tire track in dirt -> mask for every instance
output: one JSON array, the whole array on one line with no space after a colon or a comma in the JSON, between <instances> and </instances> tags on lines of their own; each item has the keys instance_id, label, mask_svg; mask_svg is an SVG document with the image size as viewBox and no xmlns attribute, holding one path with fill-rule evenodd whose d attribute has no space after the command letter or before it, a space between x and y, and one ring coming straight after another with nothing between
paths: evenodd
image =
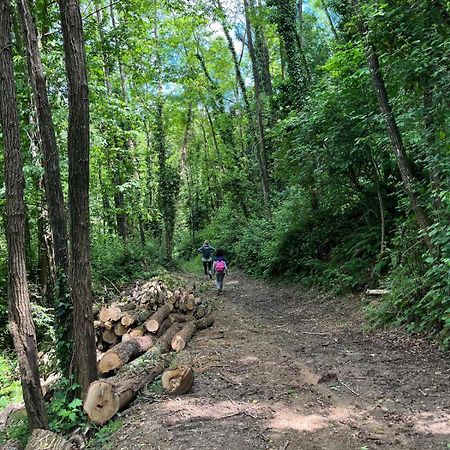
<instances>
[{"instance_id":1,"label":"tire track in dirt","mask_svg":"<svg viewBox=\"0 0 450 450\"><path fill-rule=\"evenodd\" d=\"M447 357L429 345L399 334L365 333L358 299L353 297L337 299L287 286L270 284L248 279L238 272L227 276L224 296L216 298L215 324L213 328L199 332L180 357L192 364L196 372L194 387L190 394L180 397L155 399L153 394L146 393L124 415L124 426L114 437L113 449L237 449L359 449L363 448L420 449L445 449L450 441L449 387L450 363Z\"/></svg>"}]
</instances>

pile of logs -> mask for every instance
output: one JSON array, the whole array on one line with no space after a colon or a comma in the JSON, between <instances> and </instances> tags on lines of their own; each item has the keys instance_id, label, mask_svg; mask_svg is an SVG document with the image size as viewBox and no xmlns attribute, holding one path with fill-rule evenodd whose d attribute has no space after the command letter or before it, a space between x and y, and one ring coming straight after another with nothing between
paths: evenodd
<instances>
[{"instance_id":1,"label":"pile of logs","mask_svg":"<svg viewBox=\"0 0 450 450\"><path fill-rule=\"evenodd\" d=\"M130 295L122 298L120 302L115 302L108 306L100 307L96 305L95 312L97 317L94 323L96 331L96 338L99 360L104 352L116 344L150 333L161 335L170 324L166 320L171 313L176 313L187 316L186 320L202 318L210 313L210 307L195 296L192 290L182 289L168 290L162 281L158 280L135 286Z\"/></svg>"},{"instance_id":2,"label":"pile of logs","mask_svg":"<svg viewBox=\"0 0 450 450\"><path fill-rule=\"evenodd\" d=\"M102 379L91 383L84 404L84 410L95 424L104 424L120 410L126 407L137 395L140 390L164 371L168 362L161 356L172 350L176 352L183 350L195 331L211 326L214 321L211 315L211 306L197 298L191 290L183 289L170 290L160 281L151 281L135 287L130 295L110 305L97 308L95 324L98 358L98 371ZM167 392L175 394L186 392L193 383L193 373L189 368L182 367L165 373L163 384Z\"/></svg>"}]
</instances>

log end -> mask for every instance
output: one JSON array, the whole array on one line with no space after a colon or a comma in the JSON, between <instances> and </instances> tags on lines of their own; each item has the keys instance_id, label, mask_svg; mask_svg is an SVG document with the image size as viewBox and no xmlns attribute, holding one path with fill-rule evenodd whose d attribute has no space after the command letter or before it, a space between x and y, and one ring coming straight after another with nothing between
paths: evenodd
<instances>
[{"instance_id":1,"label":"log end","mask_svg":"<svg viewBox=\"0 0 450 450\"><path fill-rule=\"evenodd\" d=\"M118 411L120 406L119 399L112 386L110 383L103 381L94 381L89 387L86 398L84 402L84 410L89 417L91 421L97 424L102 425L112 418Z\"/></svg>"},{"instance_id":2,"label":"log end","mask_svg":"<svg viewBox=\"0 0 450 450\"><path fill-rule=\"evenodd\" d=\"M172 349L176 352L179 352L185 348L186 344L184 340L181 336L177 335L172 339L171 345Z\"/></svg>"},{"instance_id":3,"label":"log end","mask_svg":"<svg viewBox=\"0 0 450 450\"><path fill-rule=\"evenodd\" d=\"M176 368L167 370L163 375L161 379L163 388L171 395L180 395L188 392L192 387L194 379L194 373L191 367L181 366Z\"/></svg>"},{"instance_id":4,"label":"log end","mask_svg":"<svg viewBox=\"0 0 450 450\"><path fill-rule=\"evenodd\" d=\"M144 325L147 331L151 333L155 333L158 331L159 325L158 321L151 319L146 322L145 323Z\"/></svg>"},{"instance_id":5,"label":"log end","mask_svg":"<svg viewBox=\"0 0 450 450\"><path fill-rule=\"evenodd\" d=\"M98 364L98 370L101 375L104 375L122 366L123 364L122 360L119 357L116 353L112 352L106 352L101 359Z\"/></svg>"}]
</instances>

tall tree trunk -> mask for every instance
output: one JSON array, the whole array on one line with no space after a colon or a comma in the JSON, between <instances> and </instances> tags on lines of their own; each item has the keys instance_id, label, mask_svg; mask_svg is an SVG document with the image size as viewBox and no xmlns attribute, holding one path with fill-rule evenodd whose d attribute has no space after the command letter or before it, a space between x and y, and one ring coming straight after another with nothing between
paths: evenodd
<instances>
[{"instance_id":1,"label":"tall tree trunk","mask_svg":"<svg viewBox=\"0 0 450 450\"><path fill-rule=\"evenodd\" d=\"M409 163L399 128L391 106L382 74L380 68L379 60L374 46L369 39L369 31L367 25L360 19L359 26L359 30L364 42L366 56L373 84L380 108L383 114L386 124L388 134L398 165L404 187L409 198L410 202L412 208L419 226L423 233L425 242L429 250L433 252L433 246L431 242L428 230L430 223L426 214L419 201L415 186L416 181ZM355 7L359 9L358 0L354 0Z\"/></svg>"},{"instance_id":2,"label":"tall tree trunk","mask_svg":"<svg viewBox=\"0 0 450 450\"><path fill-rule=\"evenodd\" d=\"M332 20L327 4L327 1L325 0L321 0L322 7L325 13L330 26L330 28L336 40L338 40L338 36L337 31Z\"/></svg>"},{"instance_id":3,"label":"tall tree trunk","mask_svg":"<svg viewBox=\"0 0 450 450\"><path fill-rule=\"evenodd\" d=\"M217 7L219 11L221 18L221 22L224 33L227 40L228 46L232 57L235 70L236 78L243 97L245 107L247 111L250 111L250 103L248 97L247 91L240 67L239 61L236 52L232 38L230 34L229 28L227 24L224 10L221 4L220 0L217 0Z\"/></svg>"},{"instance_id":4,"label":"tall tree trunk","mask_svg":"<svg viewBox=\"0 0 450 450\"><path fill-rule=\"evenodd\" d=\"M252 64L252 70L254 81L254 89L257 117L257 135L259 152L258 153L258 159L260 168L263 196L266 212L270 217L270 208L269 203L270 195L268 169L266 145L264 130L263 111L263 107L261 97L261 93L259 75L257 68L257 62L253 44L252 31L250 17L249 5L248 0L244 0L245 16L247 35L248 48Z\"/></svg>"},{"instance_id":5,"label":"tall tree trunk","mask_svg":"<svg viewBox=\"0 0 450 450\"><path fill-rule=\"evenodd\" d=\"M10 317L10 327L14 340L15 348L18 358L23 395L31 429L40 428L47 428L47 419L41 390L37 359L37 347L35 330L31 315L26 268L25 243L25 217L23 164L22 160L18 118L14 80L11 37L11 8L9 0L0 0L0 90L2 97L0 104L0 119L3 135L6 199L6 233L8 253L8 298Z\"/></svg>"},{"instance_id":6,"label":"tall tree trunk","mask_svg":"<svg viewBox=\"0 0 450 450\"><path fill-rule=\"evenodd\" d=\"M74 308L74 345L73 360L78 381L81 387L82 395L87 391L89 384L97 378L96 352L92 305L90 252L89 188L89 107L87 74L81 14L78 0L58 0L60 9L69 92L68 150L69 162L69 201L71 225L70 231L71 259L70 284Z\"/></svg>"},{"instance_id":7,"label":"tall tree trunk","mask_svg":"<svg viewBox=\"0 0 450 450\"><path fill-rule=\"evenodd\" d=\"M286 61L287 74L291 80L291 91L297 108L302 100L301 96L302 94L301 90L307 80L310 83L311 77L306 59L296 26L296 15L295 0L280 0L277 4L277 21L278 31L283 44L283 48Z\"/></svg>"},{"instance_id":8,"label":"tall tree trunk","mask_svg":"<svg viewBox=\"0 0 450 450\"><path fill-rule=\"evenodd\" d=\"M121 83L121 91L122 99L125 103L127 102L126 89L126 83L125 74L123 68L123 64L119 53L117 56L119 71L119 72ZM111 24L113 29L117 29L117 23L114 10L114 4L112 0L109 0L109 5L111 20Z\"/></svg>"},{"instance_id":9,"label":"tall tree trunk","mask_svg":"<svg viewBox=\"0 0 450 450\"><path fill-rule=\"evenodd\" d=\"M257 10L257 14L258 16L255 28L255 42L254 44L256 56L258 63L258 70L260 74L261 85L263 93L270 99L272 99L273 93L272 80L270 70L270 57L268 49L266 36L260 12L262 7L261 0L258 0L258 6L254 7L254 1L250 0L250 9L254 11Z\"/></svg>"},{"instance_id":10,"label":"tall tree trunk","mask_svg":"<svg viewBox=\"0 0 450 450\"><path fill-rule=\"evenodd\" d=\"M16 0L20 14L24 39L26 47L29 77L32 90L43 156L44 178L44 183L48 209L48 216L53 238L55 269L54 299L56 315L56 332L58 340L64 342L64 346L57 345L58 354L63 372L67 375L71 357L70 344L72 337L72 320L73 306L69 295L68 280L68 257L66 220L64 208L64 199L60 174L59 157L50 105L47 92L47 84L38 44L38 37L29 6L28 0Z\"/></svg>"},{"instance_id":11,"label":"tall tree trunk","mask_svg":"<svg viewBox=\"0 0 450 450\"><path fill-rule=\"evenodd\" d=\"M431 88L427 80L423 96L424 116L427 146L430 152L435 148L436 142L436 130L433 121L432 109L433 103L433 96ZM435 213L442 209L441 192L441 182L439 173L434 166L430 166L430 176L431 186L433 193L433 202Z\"/></svg>"}]
</instances>

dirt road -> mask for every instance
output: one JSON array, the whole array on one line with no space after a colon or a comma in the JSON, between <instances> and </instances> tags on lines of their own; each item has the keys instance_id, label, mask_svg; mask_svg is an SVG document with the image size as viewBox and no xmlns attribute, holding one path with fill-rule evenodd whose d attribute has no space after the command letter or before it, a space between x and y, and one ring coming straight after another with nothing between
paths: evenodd
<instances>
[{"instance_id":1,"label":"dirt road","mask_svg":"<svg viewBox=\"0 0 450 450\"><path fill-rule=\"evenodd\" d=\"M191 361L196 371L195 385L191 393L177 398L156 398L152 392L147 392L123 415L124 425L111 439L109 448L120 450L147 449L176 450L213 449L230 450L265 449L289 450L332 449L450 449L450 356L429 345L398 333L364 333L364 321L360 308L361 300L355 297L337 299L281 285L276 285L248 279L238 272L227 277L224 295L216 300L216 325L195 335L183 357Z\"/></svg>"}]
</instances>

